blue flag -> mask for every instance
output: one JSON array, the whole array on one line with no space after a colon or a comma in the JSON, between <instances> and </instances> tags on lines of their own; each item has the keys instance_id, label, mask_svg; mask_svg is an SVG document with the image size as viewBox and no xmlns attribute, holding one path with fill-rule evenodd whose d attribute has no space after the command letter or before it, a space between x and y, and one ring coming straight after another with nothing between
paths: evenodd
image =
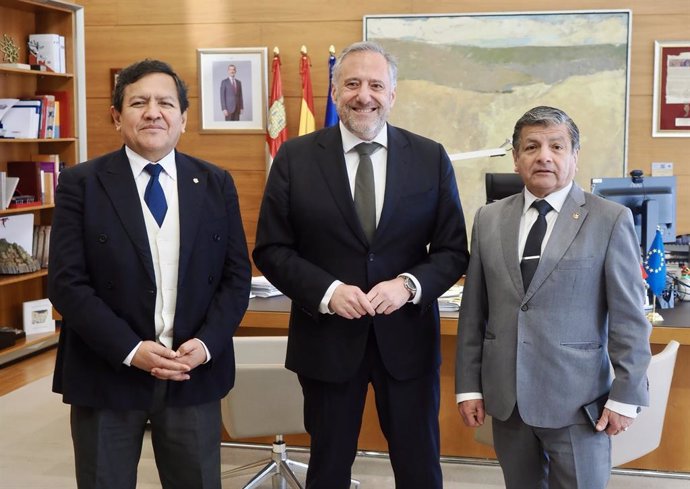
<instances>
[{"instance_id":1,"label":"blue flag","mask_svg":"<svg viewBox=\"0 0 690 489\"><path fill-rule=\"evenodd\" d=\"M332 52L329 57L329 80L326 107L324 127L329 127L337 124L339 120L335 105L333 101L331 93L332 91L332 86L333 68L336 61L336 58Z\"/></svg>"},{"instance_id":2,"label":"blue flag","mask_svg":"<svg viewBox=\"0 0 690 489\"><path fill-rule=\"evenodd\" d=\"M666 281L666 266L664 254L664 248L661 231L657 229L655 237L650 248L647 253L645 260L644 267L647 274L646 280L650 289L655 295L659 296L664 289Z\"/></svg>"}]
</instances>

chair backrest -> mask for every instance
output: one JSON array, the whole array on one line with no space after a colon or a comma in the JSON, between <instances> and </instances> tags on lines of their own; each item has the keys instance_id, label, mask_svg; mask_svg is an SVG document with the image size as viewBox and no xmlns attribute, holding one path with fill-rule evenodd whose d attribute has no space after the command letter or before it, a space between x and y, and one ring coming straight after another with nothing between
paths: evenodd
<instances>
[{"instance_id":1,"label":"chair backrest","mask_svg":"<svg viewBox=\"0 0 690 489\"><path fill-rule=\"evenodd\" d=\"M642 410L628 430L612 437L612 450L611 455L613 468L637 459L656 449L660 444L669 393L679 345L678 341L672 339L662 351L652 356L647 373L649 388L650 405ZM492 417L487 415L484 424L475 430L475 440L480 443L493 446L492 423Z\"/></svg>"},{"instance_id":2,"label":"chair backrest","mask_svg":"<svg viewBox=\"0 0 690 489\"><path fill-rule=\"evenodd\" d=\"M303 422L303 394L296 374L286 369L284 365L287 345L287 337L280 337L237 337L233 339L236 359L236 377L234 387L221 403L222 422L232 438L241 438L306 433Z\"/></svg>"},{"instance_id":3,"label":"chair backrest","mask_svg":"<svg viewBox=\"0 0 690 489\"><path fill-rule=\"evenodd\" d=\"M487 204L521 192L524 186L523 180L519 174L515 173L485 173L485 187L487 200Z\"/></svg>"},{"instance_id":4,"label":"chair backrest","mask_svg":"<svg viewBox=\"0 0 690 489\"><path fill-rule=\"evenodd\" d=\"M628 430L612 438L612 466L616 467L641 457L656 449L660 444L669 394L679 345L677 341L671 340L663 350L652 357L647 373L649 384L650 405L642 410Z\"/></svg>"}]
</instances>

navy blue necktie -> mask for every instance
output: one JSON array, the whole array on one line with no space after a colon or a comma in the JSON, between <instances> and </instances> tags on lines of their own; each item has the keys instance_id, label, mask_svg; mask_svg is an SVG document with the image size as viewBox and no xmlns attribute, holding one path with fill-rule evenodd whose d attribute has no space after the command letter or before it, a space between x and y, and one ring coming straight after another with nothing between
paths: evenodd
<instances>
[{"instance_id":1,"label":"navy blue necktie","mask_svg":"<svg viewBox=\"0 0 690 489\"><path fill-rule=\"evenodd\" d=\"M159 181L159 177L162 167L160 164L147 164L144 169L146 171L151 175L149 182L145 190L144 199L151 212L159 226L162 226L167 210L167 204L164 193Z\"/></svg>"},{"instance_id":2,"label":"navy blue necktie","mask_svg":"<svg viewBox=\"0 0 690 489\"><path fill-rule=\"evenodd\" d=\"M538 265L540 259L542 242L547 228L546 214L553 209L550 204L545 200L537 200L532 203L531 207L535 208L539 214L528 234L523 251L523 257L521 263L521 269L523 280L524 290L527 291Z\"/></svg>"}]
</instances>

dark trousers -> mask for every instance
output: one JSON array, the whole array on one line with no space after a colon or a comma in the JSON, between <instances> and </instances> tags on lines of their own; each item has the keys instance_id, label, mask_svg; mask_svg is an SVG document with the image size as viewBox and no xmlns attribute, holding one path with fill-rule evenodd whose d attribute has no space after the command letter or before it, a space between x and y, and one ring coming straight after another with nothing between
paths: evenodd
<instances>
[{"instance_id":1,"label":"dark trousers","mask_svg":"<svg viewBox=\"0 0 690 489\"><path fill-rule=\"evenodd\" d=\"M354 378L344 383L323 382L299 376L305 399L304 414L305 426L311 437L311 453L307 475L307 489L342 489L350 487L351 469L356 453L363 412L369 383L373 385L380 426L387 441L397 489L442 489L442 477L439 459L440 455L439 434L439 369L431 369L430 373L422 377L400 381L391 377L383 365L373 332L369 336L366 352L363 361Z\"/></svg>"},{"instance_id":2,"label":"dark trousers","mask_svg":"<svg viewBox=\"0 0 690 489\"><path fill-rule=\"evenodd\" d=\"M240 119L240 109L236 109L234 112L228 113L228 115L224 117L226 121L239 121Z\"/></svg>"},{"instance_id":3,"label":"dark trousers","mask_svg":"<svg viewBox=\"0 0 690 489\"><path fill-rule=\"evenodd\" d=\"M499 421L494 418L492 422L495 450L502 469L507 489L604 489L610 477L611 465L611 444L609 436L603 432L595 432L589 423L575 424L556 429L532 427L524 423L516 407L510 417L505 421Z\"/></svg>"},{"instance_id":4,"label":"dark trousers","mask_svg":"<svg viewBox=\"0 0 690 489\"><path fill-rule=\"evenodd\" d=\"M220 449L221 425L219 401L191 407L164 407L166 381L157 381L154 395L155 399L151 410L133 410L119 411L76 406L71 406L71 426L75 455L77 483L79 489L136 489L137 467L139 462L146 425L150 421L152 443L162 489L220 489Z\"/></svg>"}]
</instances>

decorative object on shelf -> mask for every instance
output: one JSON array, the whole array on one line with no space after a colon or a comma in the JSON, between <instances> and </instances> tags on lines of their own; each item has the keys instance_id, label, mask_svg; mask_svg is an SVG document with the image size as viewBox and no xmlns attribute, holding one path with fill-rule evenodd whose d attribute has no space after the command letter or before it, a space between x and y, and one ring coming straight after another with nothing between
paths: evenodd
<instances>
[{"instance_id":1,"label":"decorative object on shelf","mask_svg":"<svg viewBox=\"0 0 690 489\"><path fill-rule=\"evenodd\" d=\"M200 104L200 122L201 132L252 133L266 133L267 81L267 47L237 48L198 49Z\"/></svg>"},{"instance_id":2,"label":"decorative object on shelf","mask_svg":"<svg viewBox=\"0 0 690 489\"><path fill-rule=\"evenodd\" d=\"M41 268L39 263L25 251L22 247L15 243L9 243L5 238L0 238L0 274L18 274L36 272Z\"/></svg>"},{"instance_id":3,"label":"decorative object on shelf","mask_svg":"<svg viewBox=\"0 0 690 489\"><path fill-rule=\"evenodd\" d=\"M44 34L30 34L28 43L29 55L29 64L34 65L45 66L48 71L59 73L65 73L65 37L57 34L49 33Z\"/></svg>"},{"instance_id":4,"label":"decorative object on shelf","mask_svg":"<svg viewBox=\"0 0 690 489\"><path fill-rule=\"evenodd\" d=\"M18 63L19 58L20 48L8 34L3 34L3 38L0 41L0 50L3 55L3 61L11 64Z\"/></svg>"},{"instance_id":5,"label":"decorative object on shelf","mask_svg":"<svg viewBox=\"0 0 690 489\"><path fill-rule=\"evenodd\" d=\"M52 305L48 298L38 300L23 302L23 329L27 335L55 332L55 321L52 316Z\"/></svg>"},{"instance_id":6,"label":"decorative object on shelf","mask_svg":"<svg viewBox=\"0 0 690 489\"><path fill-rule=\"evenodd\" d=\"M653 137L690 137L690 41L655 41L653 105L653 124L652 133Z\"/></svg>"}]
</instances>

